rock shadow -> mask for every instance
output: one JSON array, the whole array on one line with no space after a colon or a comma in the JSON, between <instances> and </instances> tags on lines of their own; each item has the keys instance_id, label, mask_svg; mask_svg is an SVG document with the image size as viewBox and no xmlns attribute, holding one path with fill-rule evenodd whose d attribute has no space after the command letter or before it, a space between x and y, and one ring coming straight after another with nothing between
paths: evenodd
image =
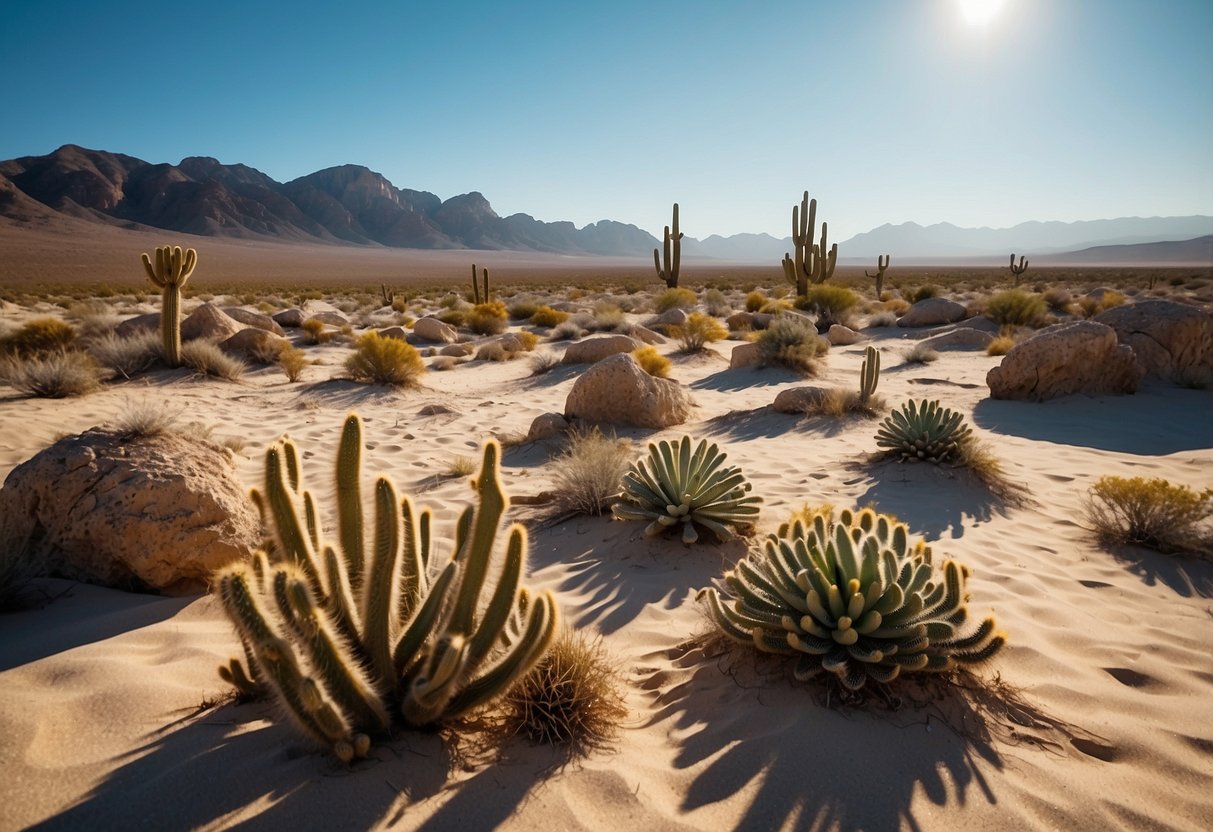
<instances>
[{"instance_id":1,"label":"rock shadow","mask_svg":"<svg viewBox=\"0 0 1213 832\"><path fill-rule=\"evenodd\" d=\"M690 384L691 389L723 391L734 391L757 387L769 387L795 382L806 382L805 376L791 370L780 367L770 367L762 368L745 367L734 369L726 369L709 375Z\"/></svg>"}]
</instances>

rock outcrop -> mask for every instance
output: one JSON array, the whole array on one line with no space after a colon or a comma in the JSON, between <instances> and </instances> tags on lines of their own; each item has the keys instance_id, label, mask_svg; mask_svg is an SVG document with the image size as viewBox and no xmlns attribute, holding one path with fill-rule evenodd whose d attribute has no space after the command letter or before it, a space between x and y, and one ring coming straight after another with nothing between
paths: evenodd
<instances>
[{"instance_id":1,"label":"rock outcrop","mask_svg":"<svg viewBox=\"0 0 1213 832\"><path fill-rule=\"evenodd\" d=\"M215 340L224 340L234 335L245 327L212 303L203 303L181 321L181 340L186 341L198 339Z\"/></svg>"},{"instance_id":2,"label":"rock outcrop","mask_svg":"<svg viewBox=\"0 0 1213 832\"><path fill-rule=\"evenodd\" d=\"M1000 364L989 371L986 379L992 398L1041 401L1075 393L1092 395L1134 393L1143 374L1130 347L1118 343L1115 332L1108 326L1091 321L1072 321L1046 327L1009 350Z\"/></svg>"},{"instance_id":3,"label":"rock outcrop","mask_svg":"<svg viewBox=\"0 0 1213 832\"><path fill-rule=\"evenodd\" d=\"M458 332L452 327L436 318L427 316L416 320L413 325L413 333L419 338L432 343L452 344L458 340Z\"/></svg>"},{"instance_id":4,"label":"rock outcrop","mask_svg":"<svg viewBox=\"0 0 1213 832\"><path fill-rule=\"evenodd\" d=\"M1111 327L1120 343L1131 347L1140 366L1148 376L1179 383L1213 383L1213 316L1198 309L1172 301L1157 299L1118 306L1097 315L1093 320Z\"/></svg>"}]
</instances>

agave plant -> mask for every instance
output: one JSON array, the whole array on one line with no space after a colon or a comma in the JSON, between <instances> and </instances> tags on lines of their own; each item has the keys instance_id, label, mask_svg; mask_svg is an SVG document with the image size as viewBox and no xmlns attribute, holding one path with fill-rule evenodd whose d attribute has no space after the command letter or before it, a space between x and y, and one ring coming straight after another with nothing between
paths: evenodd
<instances>
[{"instance_id":1,"label":"agave plant","mask_svg":"<svg viewBox=\"0 0 1213 832\"><path fill-rule=\"evenodd\" d=\"M972 437L971 430L964 422L961 414L941 406L938 400L924 400L920 401L910 400L904 404L900 410L895 410L880 424L876 437L878 446L900 454L901 460L923 460L937 464L955 459L961 444Z\"/></svg>"},{"instance_id":2,"label":"agave plant","mask_svg":"<svg viewBox=\"0 0 1213 832\"><path fill-rule=\"evenodd\" d=\"M243 643L248 672L238 658L220 669L220 675L244 693L270 693L300 732L345 761L367 754L372 736L387 732L396 718L419 727L460 715L504 693L542 657L556 633L557 608L550 592L535 594L520 586L528 540L522 526L511 525L503 564L487 603L480 600L496 546L499 521L508 503L499 479L500 445L491 439L484 448L481 470L472 483L478 500L459 517L452 557L431 569L431 511L415 512L410 498L399 499L390 480L381 476L375 484L373 544L366 548L360 482L361 424L356 414L347 417L337 454L338 544L322 541L316 502L302 486L298 451L285 438L266 451L265 492L254 492L254 499L274 531L269 545L249 562L228 567L218 575L219 595Z\"/></svg>"},{"instance_id":3,"label":"agave plant","mask_svg":"<svg viewBox=\"0 0 1213 832\"><path fill-rule=\"evenodd\" d=\"M825 510L797 515L724 576L723 584L733 597L722 599L712 587L701 592L711 615L727 637L768 652L799 656L793 675L804 681L824 671L835 674L848 689L861 689L869 678L888 683L907 671L947 671L959 664L989 660L1007 640L990 615L967 635L960 632L967 619L966 568L949 559L936 571L930 550L921 539L911 545L906 525L868 508L858 512Z\"/></svg>"},{"instance_id":4,"label":"agave plant","mask_svg":"<svg viewBox=\"0 0 1213 832\"><path fill-rule=\"evenodd\" d=\"M692 452L691 438L685 435L678 444L666 440L649 444L649 456L634 463L623 479L621 501L613 507L614 516L620 519L651 521L645 532L646 536L656 536L678 524L682 524L682 541L687 545L699 540L698 526L711 532L721 541L734 539L736 530L747 530L752 527L758 514L761 497L748 495L752 487L737 467L722 467L726 457L715 444L702 439Z\"/></svg>"}]
</instances>

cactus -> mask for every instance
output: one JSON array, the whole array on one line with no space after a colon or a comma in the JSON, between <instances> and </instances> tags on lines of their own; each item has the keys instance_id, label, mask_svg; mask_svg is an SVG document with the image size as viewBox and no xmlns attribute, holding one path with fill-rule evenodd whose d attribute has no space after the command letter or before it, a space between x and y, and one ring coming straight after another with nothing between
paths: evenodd
<instances>
[{"instance_id":1,"label":"cactus","mask_svg":"<svg viewBox=\"0 0 1213 832\"><path fill-rule=\"evenodd\" d=\"M860 377L860 406L867 406L878 385L880 373L880 353L874 347L868 346L865 351L865 358L861 366Z\"/></svg>"},{"instance_id":2,"label":"cactus","mask_svg":"<svg viewBox=\"0 0 1213 832\"><path fill-rule=\"evenodd\" d=\"M816 211L816 199L810 200L806 190L800 206L792 206L792 238L795 250L795 258L786 253L782 264L785 276L789 283L795 286L797 295L806 296L809 284L819 284L833 276L837 260L837 243L827 250L828 223L822 222L820 244L813 244L811 235L815 227Z\"/></svg>"},{"instance_id":3,"label":"cactus","mask_svg":"<svg viewBox=\"0 0 1213 832\"><path fill-rule=\"evenodd\" d=\"M484 446L481 470L473 483L478 502L460 516L451 559L432 565L430 510L416 512L409 497L399 498L390 480L379 476L373 490L373 524L368 530L360 490L362 437L360 419L352 413L346 420L337 452L338 538L336 546L320 539L321 520L311 493L303 489L297 448L286 438L267 449L264 491L252 496L274 532L271 542L249 562L230 566L218 573L219 596L243 643L249 674L238 658L220 668L220 676L246 694L261 689L272 694L301 733L347 762L368 752L371 737L388 732L397 714L405 724L420 727L458 716L502 694L541 658L556 633L557 609L551 592L535 594L520 586L527 546L526 530L516 524L510 527L504 560L486 603L482 601L502 515L508 503L499 478L500 445L493 439Z\"/></svg>"},{"instance_id":4,"label":"cactus","mask_svg":"<svg viewBox=\"0 0 1213 832\"><path fill-rule=\"evenodd\" d=\"M678 284L681 253L681 241L684 235L679 229L679 211L678 204L674 202L672 226L665 226L663 247L664 261L663 269L658 250L654 248L654 262L658 277L665 282L669 288L677 288Z\"/></svg>"},{"instance_id":5,"label":"cactus","mask_svg":"<svg viewBox=\"0 0 1213 832\"><path fill-rule=\"evenodd\" d=\"M473 299L475 304L488 303L491 299L489 285L489 272L487 268L482 268L483 280L483 297L477 281L477 268L475 264L472 264L472 277Z\"/></svg>"},{"instance_id":6,"label":"cactus","mask_svg":"<svg viewBox=\"0 0 1213 832\"><path fill-rule=\"evenodd\" d=\"M1030 261L1025 260L1024 256L1020 256L1019 266L1016 266L1015 261L1015 256L1012 252L1010 256L1010 269L1015 278L1016 285L1018 282L1019 278L1027 269Z\"/></svg>"},{"instance_id":7,"label":"cactus","mask_svg":"<svg viewBox=\"0 0 1213 832\"><path fill-rule=\"evenodd\" d=\"M942 408L938 400L930 401L925 399L920 401L911 400L905 403L900 411L895 410L880 424L876 437L878 446L900 454L901 460L923 460L936 464L952 460L957 456L961 443L971 439L971 429L963 423L962 415L947 408Z\"/></svg>"},{"instance_id":8,"label":"cactus","mask_svg":"<svg viewBox=\"0 0 1213 832\"><path fill-rule=\"evenodd\" d=\"M888 255L878 255L877 274L870 274L865 268L865 275L866 277L875 279L875 296L878 301L882 297L883 283L885 272L889 266L891 257Z\"/></svg>"},{"instance_id":9,"label":"cactus","mask_svg":"<svg viewBox=\"0 0 1213 832\"><path fill-rule=\"evenodd\" d=\"M845 510L836 519L832 509L797 514L723 577L723 587L733 594L723 600L713 587L699 593L714 621L728 638L766 652L798 656L793 675L802 682L824 671L835 674L847 689L861 689L869 678L887 684L906 671L949 671L958 665L988 661L1007 641L991 615L966 634L961 631L968 617L967 568L949 559L936 571L930 548L920 539L911 545L907 527L890 516L867 509L857 512Z\"/></svg>"},{"instance_id":10,"label":"cactus","mask_svg":"<svg viewBox=\"0 0 1213 832\"><path fill-rule=\"evenodd\" d=\"M747 530L752 527L758 514L761 497L746 495L752 487L736 467L722 468L726 455L702 439L692 453L691 438L685 435L678 444L666 440L649 444L649 456L634 463L622 481L622 501L612 508L617 519L651 521L645 532L645 536L657 536L676 524L682 523L682 542L689 545L698 541L697 525L706 528L722 541L734 539L734 529Z\"/></svg>"},{"instance_id":11,"label":"cactus","mask_svg":"<svg viewBox=\"0 0 1213 832\"><path fill-rule=\"evenodd\" d=\"M163 246L156 249L154 262L147 252L142 254L142 260L151 282L162 290L161 329L165 364L174 368L180 366L181 334L181 316L180 305L182 288L188 280L197 264L197 252L193 248L184 250L180 247Z\"/></svg>"},{"instance_id":12,"label":"cactus","mask_svg":"<svg viewBox=\"0 0 1213 832\"><path fill-rule=\"evenodd\" d=\"M391 306L395 299L395 295L394 291L388 289L385 284L381 284L381 294L384 306Z\"/></svg>"}]
</instances>

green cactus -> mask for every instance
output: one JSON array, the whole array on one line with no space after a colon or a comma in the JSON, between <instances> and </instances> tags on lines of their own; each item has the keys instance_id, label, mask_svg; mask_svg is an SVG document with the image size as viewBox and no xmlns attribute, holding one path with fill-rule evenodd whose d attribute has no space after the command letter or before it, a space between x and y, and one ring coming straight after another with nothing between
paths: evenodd
<instances>
[{"instance_id":1,"label":"green cactus","mask_svg":"<svg viewBox=\"0 0 1213 832\"><path fill-rule=\"evenodd\" d=\"M878 255L878 262L877 266L878 270L876 274L871 274L865 268L865 275L866 277L875 279L875 296L878 301L882 297L883 283L885 272L889 266L891 257L888 255Z\"/></svg>"},{"instance_id":2,"label":"green cactus","mask_svg":"<svg viewBox=\"0 0 1213 832\"><path fill-rule=\"evenodd\" d=\"M182 288L188 280L197 264L197 252L193 248L184 250L180 247L163 246L155 249L155 263L147 252L142 254L142 262L152 283L162 289L161 329L165 364L174 368L180 366L181 334L181 316L180 305Z\"/></svg>"},{"instance_id":3,"label":"green cactus","mask_svg":"<svg viewBox=\"0 0 1213 832\"><path fill-rule=\"evenodd\" d=\"M942 407L938 400L930 401L925 399L920 401L910 400L903 405L901 411L895 410L880 424L876 437L878 446L900 454L901 460L923 460L936 464L950 461L957 458L961 443L972 439L971 429L964 423L962 414Z\"/></svg>"},{"instance_id":4,"label":"green cactus","mask_svg":"<svg viewBox=\"0 0 1213 832\"><path fill-rule=\"evenodd\" d=\"M737 467L721 468L726 456L716 445L703 440L692 450L690 436L684 436L678 444L666 440L649 444L649 456L634 463L624 477L622 485L622 501L612 508L617 519L651 521L645 532L645 536L657 536L676 524L682 523L682 542L689 545L696 542L700 536L695 526L706 528L722 541L734 539L734 529L747 530L754 525L762 499L757 496L746 496L752 487Z\"/></svg>"},{"instance_id":5,"label":"green cactus","mask_svg":"<svg viewBox=\"0 0 1213 832\"><path fill-rule=\"evenodd\" d=\"M878 350L872 346L868 346L865 351L865 358L861 366L860 377L860 406L867 406L878 385L880 374L880 355Z\"/></svg>"},{"instance_id":6,"label":"green cactus","mask_svg":"<svg viewBox=\"0 0 1213 832\"><path fill-rule=\"evenodd\" d=\"M663 246L664 264L663 270L658 250L654 248L654 262L658 277L665 282L669 288L677 288L679 276L681 252L681 241L684 235L679 229L679 210L678 203L673 203L673 213L672 226L666 226L664 230L664 242Z\"/></svg>"},{"instance_id":7,"label":"green cactus","mask_svg":"<svg viewBox=\"0 0 1213 832\"><path fill-rule=\"evenodd\" d=\"M1025 258L1021 254L1018 266L1015 263L1015 256L1012 252L1010 256L1010 269L1015 278L1015 283L1017 284L1020 277L1027 269L1030 261L1025 260Z\"/></svg>"},{"instance_id":8,"label":"green cactus","mask_svg":"<svg viewBox=\"0 0 1213 832\"><path fill-rule=\"evenodd\" d=\"M985 662L999 651L1007 639L990 615L965 635L961 630L968 618L967 568L949 559L936 571L930 548L920 539L911 545L907 527L892 517L867 509L857 512L845 510L836 519L832 509L797 514L724 576L723 585L732 596L723 599L713 587L699 592L713 619L728 638L766 652L798 656L793 675L802 682L824 671L835 674L846 688L857 691L870 679L887 684L905 671L949 671L958 665Z\"/></svg>"},{"instance_id":9,"label":"green cactus","mask_svg":"<svg viewBox=\"0 0 1213 832\"><path fill-rule=\"evenodd\" d=\"M813 244L811 235L815 226L817 200L810 200L806 190L800 206L792 206L792 238L795 250L795 258L786 253L782 264L786 280L795 287L798 296L806 296L809 284L820 284L833 276L837 261L837 243L827 249L828 223L822 222L820 244Z\"/></svg>"},{"instance_id":10,"label":"green cactus","mask_svg":"<svg viewBox=\"0 0 1213 832\"><path fill-rule=\"evenodd\" d=\"M338 542L336 548L320 539L321 520L311 493L303 489L298 450L287 438L267 450L264 492L254 492L254 501L274 532L266 551L257 552L251 562L233 565L218 573L219 595L241 638L250 674L237 658L220 668L220 675L246 696L264 689L276 698L298 730L345 761L367 754L371 737L388 732L397 713L408 726L425 726L458 716L501 695L542 657L556 633L557 609L551 592L535 594L520 586L527 547L526 530L515 524L509 528L505 556L486 603L481 603L494 554L501 517L508 505L499 477L500 446L494 439L485 444L481 469L473 484L479 502L461 515L450 561L431 566L431 512L416 512L409 497L399 498L390 480L380 476L374 486L373 528L366 530L360 489L362 440L360 419L353 413L346 420L337 454Z\"/></svg>"},{"instance_id":11,"label":"green cactus","mask_svg":"<svg viewBox=\"0 0 1213 832\"><path fill-rule=\"evenodd\" d=\"M472 277L473 299L475 304L487 303L491 300L489 284L489 272L487 268L482 268L483 282L483 296L477 281L477 268L475 264L472 264Z\"/></svg>"}]
</instances>

